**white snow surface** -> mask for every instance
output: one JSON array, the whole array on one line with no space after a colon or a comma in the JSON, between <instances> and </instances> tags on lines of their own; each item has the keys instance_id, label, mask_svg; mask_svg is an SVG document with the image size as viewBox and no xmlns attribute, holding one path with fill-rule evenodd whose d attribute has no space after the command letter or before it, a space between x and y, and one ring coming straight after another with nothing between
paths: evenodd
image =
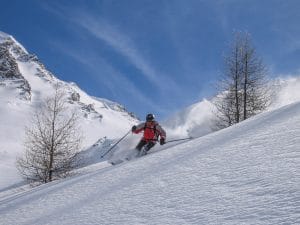
<instances>
[{"instance_id":1,"label":"white snow surface","mask_svg":"<svg viewBox=\"0 0 300 225\"><path fill-rule=\"evenodd\" d=\"M271 224L300 224L300 102L272 111L263 113L234 126L178 145L117 166L106 167L86 174L40 186L30 190L0 199L0 225L36 225L40 225L131 224Z\"/></svg>"}]
</instances>

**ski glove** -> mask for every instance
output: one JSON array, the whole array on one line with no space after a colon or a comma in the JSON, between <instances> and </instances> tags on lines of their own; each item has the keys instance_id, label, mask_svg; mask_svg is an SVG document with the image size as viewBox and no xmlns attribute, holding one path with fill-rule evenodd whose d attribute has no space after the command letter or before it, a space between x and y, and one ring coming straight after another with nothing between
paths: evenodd
<instances>
[{"instance_id":1,"label":"ski glove","mask_svg":"<svg viewBox=\"0 0 300 225\"><path fill-rule=\"evenodd\" d=\"M162 138L160 140L160 145L164 145L165 144L165 140L166 139Z\"/></svg>"},{"instance_id":2,"label":"ski glove","mask_svg":"<svg viewBox=\"0 0 300 225\"><path fill-rule=\"evenodd\" d=\"M132 130L133 133L135 131L137 127L135 126L133 126L131 130Z\"/></svg>"}]
</instances>

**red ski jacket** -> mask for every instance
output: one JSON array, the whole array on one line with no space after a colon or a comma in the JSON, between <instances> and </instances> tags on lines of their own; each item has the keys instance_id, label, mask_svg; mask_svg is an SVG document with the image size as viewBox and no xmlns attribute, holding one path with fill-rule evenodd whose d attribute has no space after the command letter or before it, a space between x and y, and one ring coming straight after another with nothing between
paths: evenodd
<instances>
[{"instance_id":1,"label":"red ski jacket","mask_svg":"<svg viewBox=\"0 0 300 225\"><path fill-rule=\"evenodd\" d=\"M143 122L136 126L136 130L134 131L133 132L137 134L143 131L144 131L143 136L143 140L148 141L156 141L158 140L158 136L160 136L161 139L165 139L166 137L166 133L164 129L155 121L152 121L148 122Z\"/></svg>"}]
</instances>

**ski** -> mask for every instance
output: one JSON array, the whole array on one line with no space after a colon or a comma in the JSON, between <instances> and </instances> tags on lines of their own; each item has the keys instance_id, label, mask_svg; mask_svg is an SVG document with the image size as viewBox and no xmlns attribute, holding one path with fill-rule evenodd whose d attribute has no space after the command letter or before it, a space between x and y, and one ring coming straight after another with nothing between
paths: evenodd
<instances>
[{"instance_id":1,"label":"ski","mask_svg":"<svg viewBox=\"0 0 300 225\"><path fill-rule=\"evenodd\" d=\"M125 162L131 161L133 159L139 158L144 156L147 155L148 152L145 145L140 151L139 151L135 149L123 159L117 159L113 161L110 162L111 165L117 165L122 163ZM166 143L174 142L179 141L190 140L194 138L192 137L188 137L186 138L176 139L165 142Z\"/></svg>"},{"instance_id":2,"label":"ski","mask_svg":"<svg viewBox=\"0 0 300 225\"><path fill-rule=\"evenodd\" d=\"M110 162L111 165L116 165L120 164L124 162L124 160L120 159L118 159L118 160Z\"/></svg>"},{"instance_id":3,"label":"ski","mask_svg":"<svg viewBox=\"0 0 300 225\"><path fill-rule=\"evenodd\" d=\"M109 162L113 165L117 165L127 161L131 161L133 159L141 157L142 155L139 154L142 152L140 152L135 149L129 153L124 159L118 159L114 160L111 162Z\"/></svg>"}]
</instances>

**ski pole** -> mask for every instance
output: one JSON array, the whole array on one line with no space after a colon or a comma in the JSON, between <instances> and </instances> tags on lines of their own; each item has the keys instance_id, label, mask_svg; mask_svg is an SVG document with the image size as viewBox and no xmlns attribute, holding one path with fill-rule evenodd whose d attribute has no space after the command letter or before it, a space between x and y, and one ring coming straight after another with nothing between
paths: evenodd
<instances>
[{"instance_id":1,"label":"ski pole","mask_svg":"<svg viewBox=\"0 0 300 225\"><path fill-rule=\"evenodd\" d=\"M172 140L165 142L166 143L178 141L185 140L192 139L192 137L187 137L189 138L185 138Z\"/></svg>"},{"instance_id":2,"label":"ski pole","mask_svg":"<svg viewBox=\"0 0 300 225\"><path fill-rule=\"evenodd\" d=\"M102 158L108 153L118 144L132 131L130 130L121 138L112 146L100 157Z\"/></svg>"}]
</instances>

